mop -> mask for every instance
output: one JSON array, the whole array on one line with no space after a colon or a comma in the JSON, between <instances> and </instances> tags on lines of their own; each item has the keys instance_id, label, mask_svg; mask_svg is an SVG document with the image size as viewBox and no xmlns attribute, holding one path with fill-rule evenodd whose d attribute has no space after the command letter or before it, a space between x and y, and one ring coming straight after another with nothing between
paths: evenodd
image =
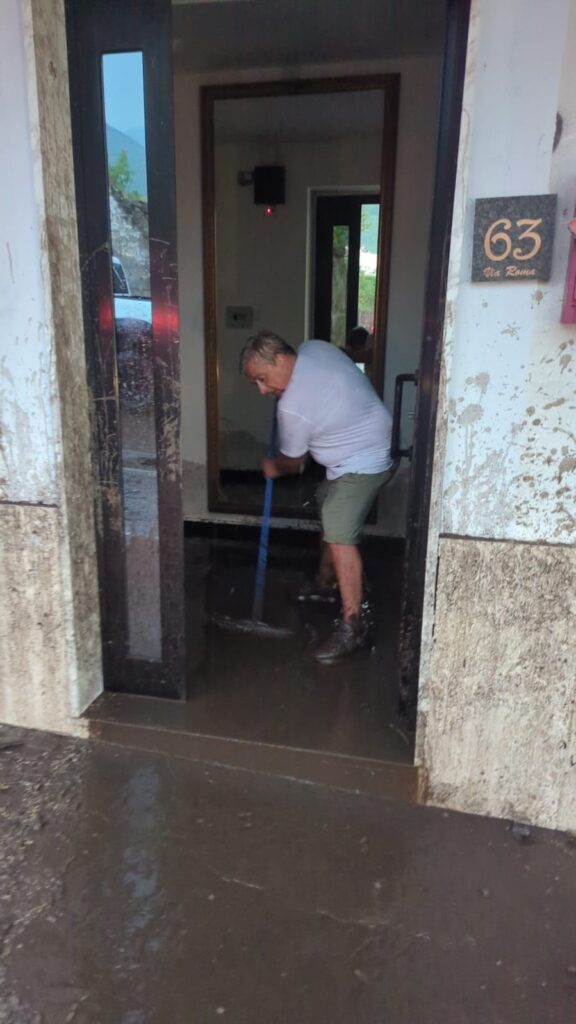
<instances>
[{"instance_id":1,"label":"mop","mask_svg":"<svg viewBox=\"0 0 576 1024\"><path fill-rule=\"evenodd\" d=\"M287 638L293 635L293 630L286 627L278 627L272 626L262 621L264 590L266 573L273 486L273 480L266 478L265 487L254 593L252 618L238 619L216 613L211 616L213 622L220 628L233 633L243 633L278 639ZM268 457L273 458L275 454L276 438L276 404L273 412L271 432L268 449Z\"/></svg>"}]
</instances>

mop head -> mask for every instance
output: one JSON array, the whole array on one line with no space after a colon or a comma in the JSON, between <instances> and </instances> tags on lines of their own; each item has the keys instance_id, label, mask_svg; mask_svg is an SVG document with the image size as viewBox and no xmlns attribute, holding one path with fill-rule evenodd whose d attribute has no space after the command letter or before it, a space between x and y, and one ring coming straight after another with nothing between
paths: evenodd
<instances>
[{"instance_id":1,"label":"mop head","mask_svg":"<svg viewBox=\"0 0 576 1024\"><path fill-rule=\"evenodd\" d=\"M230 633L241 634L249 634L272 639L286 639L293 636L293 630L286 627L275 627L261 621L253 619L238 619L228 616L215 613L210 616L212 622L221 629Z\"/></svg>"}]
</instances>

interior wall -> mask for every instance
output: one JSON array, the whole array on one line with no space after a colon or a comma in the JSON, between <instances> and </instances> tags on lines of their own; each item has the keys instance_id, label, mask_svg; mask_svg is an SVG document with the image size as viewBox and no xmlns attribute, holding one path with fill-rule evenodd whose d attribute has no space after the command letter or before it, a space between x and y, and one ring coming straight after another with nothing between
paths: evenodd
<instances>
[{"instance_id":1,"label":"interior wall","mask_svg":"<svg viewBox=\"0 0 576 1024\"><path fill-rule=\"evenodd\" d=\"M370 139L359 139L312 142L281 142L274 147L276 160L286 168L287 192L285 205L277 207L273 216L264 218L262 206L254 206L252 188L239 188L236 181L236 172L265 162L262 145L251 143L228 143L215 147L218 274L218 311L220 431L223 465L239 465L236 455L244 454L244 465L258 468L266 446L271 414L271 401L262 400L238 371L239 354L249 334L265 327L275 331L296 347L305 339L308 287L307 274L309 189L377 186L380 174L381 139L378 135ZM250 331L226 327L225 308L229 305L246 305L254 308L257 319Z\"/></svg>"},{"instance_id":2,"label":"interior wall","mask_svg":"<svg viewBox=\"0 0 576 1024\"><path fill-rule=\"evenodd\" d=\"M576 75L572 49L576 26L576 0L561 0L545 7L537 0L477 0L472 10L447 299L443 376L437 439L419 704L418 756L426 771L430 801L464 810L523 819L552 827L576 829L573 768L576 757L576 690L573 668L576 652L576 611L573 598L575 517L573 495L576 482L574 372L575 326L560 323L569 241L567 226L576 197ZM471 241L476 197L558 193L558 203L551 280L470 283ZM563 125L557 134L557 112Z\"/></svg>"},{"instance_id":3,"label":"interior wall","mask_svg":"<svg viewBox=\"0 0 576 1024\"><path fill-rule=\"evenodd\" d=\"M199 86L231 82L398 72L401 77L397 166L393 227L389 314L387 328L387 380L385 400L391 406L395 374L416 369L422 332L422 310L434 169L436 120L441 55L432 57L267 69L200 76L178 73L175 78L175 117L182 372L183 446L186 518L252 522L251 517L211 514L207 511L206 474L206 425L203 286L201 217ZM407 466L403 467L386 495L377 531L399 537L403 532ZM299 520L285 520L285 525L303 526Z\"/></svg>"}]
</instances>

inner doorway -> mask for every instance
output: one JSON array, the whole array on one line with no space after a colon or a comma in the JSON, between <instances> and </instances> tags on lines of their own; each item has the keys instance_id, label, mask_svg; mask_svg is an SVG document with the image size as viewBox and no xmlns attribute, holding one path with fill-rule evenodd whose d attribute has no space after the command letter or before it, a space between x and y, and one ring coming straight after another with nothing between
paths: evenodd
<instances>
[{"instance_id":1,"label":"inner doorway","mask_svg":"<svg viewBox=\"0 0 576 1024\"><path fill-rule=\"evenodd\" d=\"M314 336L346 349L364 372L372 370L372 353L376 316L376 289L380 208L380 194L317 196L315 205L314 292Z\"/></svg>"},{"instance_id":2,"label":"inner doorway","mask_svg":"<svg viewBox=\"0 0 576 1024\"><path fill-rule=\"evenodd\" d=\"M234 611L239 600L249 601L250 578L255 550L254 530L259 526L258 509L210 509L207 498L206 454L219 443L208 419L206 432L203 422L206 394L201 373L204 351L204 333L199 313L202 295L202 278L208 267L199 262L200 223L204 197L198 183L198 155L202 141L197 120L191 114L198 102L200 88L206 82L214 83L220 76L230 84L230 67L236 68L241 82L263 81L274 76L279 55L274 49L258 55L264 39L277 38L284 54L291 52L291 63L284 67L284 74L297 73L302 66L313 66L318 79L328 65L333 71L335 59L340 58L339 72L353 68L357 75L363 61L381 60L383 67L396 60L403 91L403 74L408 82L409 110L413 119L418 108L418 90L415 79L410 80L409 60L417 56L410 48L434 44L419 67L421 102L432 94L434 101L426 115L428 124L402 119L402 107L399 126L404 173L409 169L410 183L404 182L404 198L396 197L394 213L394 240L404 235L404 252L395 252L393 243L390 255L390 294L397 306L387 310L379 329L388 333L388 339L409 339L412 349L386 344L386 366L376 381L391 405L396 375L419 369L427 373L426 390L428 405L418 398L418 406L413 410L404 408L402 428L408 435L399 446L408 451L413 433L420 437L418 455L425 472L431 458L433 430L436 362L434 354L439 344L444 284L441 273L432 281L427 269L425 240L436 220L444 219L444 236L437 232L432 253L443 253L435 268L444 266L447 252L446 237L453 184L465 37L460 5L442 2L422 4L416 16L409 12L406 21L394 35L378 19L397 17L397 5L365 1L362 5L363 23L354 35L352 27L357 16L357 4L342 3L338 20L338 38L332 15L322 4L301 3L297 12L281 0L271 0L270 17L278 19L278 34L263 35L256 4L242 4L242 20L238 21L238 11L230 5L221 6L208 3L176 4L170 42L176 54L176 137L178 156L175 178L179 191L178 223L181 285L185 282L180 306L181 320L183 443L184 467L183 508L179 511L180 523L186 522L185 558L181 559L187 578L187 619L188 663L181 676L188 699L184 715L191 729L220 733L224 730L231 739L251 739L255 742L299 744L297 733L289 728L289 723L299 723L302 744L314 745L306 729L307 713L313 705L305 701L325 702L331 709L346 705L352 712L343 729L334 729L338 738L331 747L326 736L329 731L328 718L324 719L324 733L318 728L318 750L330 747L330 753L354 753L344 735L357 737L356 755L362 757L385 756L384 736L389 734L398 738L397 758L411 758L411 741L396 718L398 661L397 656L398 638L402 628L402 608L411 615L411 640L418 648L419 638L412 627L422 613L406 575L406 544L412 560L410 572L423 572L425 551L421 535L425 528L418 504L426 495L417 474L405 463L381 501L389 518L385 525L379 520L368 529L366 543L368 573L377 625L381 632L370 661L343 663L333 677L315 680L302 663L293 661L297 649L255 652L251 663L246 649L215 635L207 621L211 607L229 605L220 609ZM329 625L329 612L323 617L315 611L303 622L294 597L300 575L309 571L314 556L312 538L317 538L317 523L312 509L301 506L289 517L283 509L277 510L274 526L269 596L270 610L275 603L281 615L291 617L299 624L298 658L304 657L314 636ZM166 495L171 494L173 514L175 487L179 482L173 447L166 450L166 436L158 354L154 350L155 331L161 326L166 330L174 328L174 301L166 302L162 316L154 313L153 293L150 325L152 332L152 371L155 375L154 395L160 402L153 418L158 454L146 455L158 485L157 499L161 517ZM148 4L131 4L123 42L128 50L135 48L143 37L145 95L151 98L150 85L146 86L147 74L157 60L153 52L160 36L157 19L161 8L163 26L168 4L157 0L155 13ZM89 319L93 345L96 338L96 352L113 353L116 360L106 395L107 401L116 402L117 418L102 423L101 450L111 435L116 438L116 450L121 449L122 388L118 388L118 332L113 323L107 348L101 349L105 320L98 318L98 304ZM126 593L107 587L116 567L115 552L125 558L129 532L118 530L119 521L110 510L109 530L116 530L117 548L110 548L101 565L105 622L114 623L115 602L126 602ZM253 680L258 677L263 688L266 679L281 675L284 665L289 667L284 682L265 691L252 687L255 699L251 707L262 710L262 692L270 699L270 712L259 720L249 711L250 701L241 699L241 687L235 687L235 667L243 661L253 666ZM164 200L170 191L170 183L160 168L163 152L153 128L164 100L170 107L170 96L156 91L154 99L157 108L146 113L146 123L151 132L145 146L147 155L153 159L151 178L157 190L163 186ZM126 659L125 634L122 657L116 660L107 677L107 687L125 692L157 694L153 681L146 688L139 686L138 673L140 666L145 676L150 658L139 656L128 685L118 670L121 660ZM438 108L448 124L444 138L452 141L446 148L446 165L437 180L436 199L432 204L432 172L434 164L435 132L429 125L435 123ZM108 307L118 311L118 294L110 283L117 278L123 288L121 270L114 265L108 230L109 207L100 207L100 216L109 239L101 244L107 251ZM84 5L81 0L69 0L74 10L69 33L78 49L78 8L91 7L104 23L124 6L100 0L98 4ZM83 176L89 177L86 166L89 154L94 152L95 144L86 143L84 122L76 130L76 157ZM178 573L169 571L160 557L158 579L173 601L178 601ZM354 299L354 274L347 271L345 323L358 318L358 309ZM426 155L430 174L422 174L423 163L409 148L421 145L427 129L430 143ZM168 652L178 637L166 630L168 619L161 610L162 651ZM158 542L172 534L173 543L178 514L169 527L166 519L158 528ZM236 187L241 187L240 176L250 168L231 162L228 169ZM160 262L162 283L171 282L170 298L175 297L175 273L162 273L168 264ZM341 49L345 35L355 40L351 55L342 62ZM424 314L428 325L424 358L420 358L421 325ZM251 303L239 301L228 303L241 319ZM114 44L103 42L96 56L99 69L104 48L119 47L117 35ZM222 366L209 362L208 392L211 386L210 373L222 376ZM424 217L416 199L427 193L427 212ZM367 680L367 664L375 667L373 690ZM319 40L315 52L308 41L305 53L301 48L303 38ZM128 492L120 482L115 491L121 503ZM312 20L311 31L302 34L302 17ZM89 261L95 248L91 243L88 253L87 274L94 270ZM150 229L150 240L162 240L163 234ZM162 458L172 456L169 472L163 467ZM257 736L247 735L258 724L264 731ZM324 182L318 179L315 183L317 193L321 195ZM418 544L414 545L411 531L420 533ZM254 68L246 64L247 54L255 61ZM299 21L292 34L290 17ZM98 145L102 146L104 130L101 125ZM408 326L410 313L418 326ZM236 354L231 345L226 354L231 358ZM379 25L379 31L370 32L370 24ZM128 578L124 564L123 579L125 589ZM89 203L84 180L84 204ZM322 31L321 18L331 31ZM110 470L110 463L101 466L102 472ZM311 722L319 719L315 712L309 716ZM397 50L389 43L390 38L396 40ZM86 219L93 224L94 211ZM153 217L150 197L148 214ZM165 50L161 62L168 63ZM117 473L118 463L113 461L112 467ZM287 709L287 699L295 703ZM110 175L104 168L104 181ZM162 491L169 482L171 489ZM428 300L423 301L428 287ZM226 66L217 66L223 59Z\"/></svg>"}]
</instances>

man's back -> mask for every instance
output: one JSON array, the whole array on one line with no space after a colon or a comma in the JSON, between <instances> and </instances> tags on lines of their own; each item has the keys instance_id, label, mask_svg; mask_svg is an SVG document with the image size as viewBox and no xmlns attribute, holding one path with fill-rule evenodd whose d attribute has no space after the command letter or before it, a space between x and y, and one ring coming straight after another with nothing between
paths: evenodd
<instances>
[{"instance_id":1,"label":"man's back","mask_svg":"<svg viewBox=\"0 0 576 1024\"><path fill-rule=\"evenodd\" d=\"M327 479L333 479L346 473L380 473L390 467L391 418L368 379L341 350L324 341L308 341L300 346L289 383L279 402L278 411L281 452L290 457L298 457L309 451L317 462L327 467Z\"/></svg>"}]
</instances>

